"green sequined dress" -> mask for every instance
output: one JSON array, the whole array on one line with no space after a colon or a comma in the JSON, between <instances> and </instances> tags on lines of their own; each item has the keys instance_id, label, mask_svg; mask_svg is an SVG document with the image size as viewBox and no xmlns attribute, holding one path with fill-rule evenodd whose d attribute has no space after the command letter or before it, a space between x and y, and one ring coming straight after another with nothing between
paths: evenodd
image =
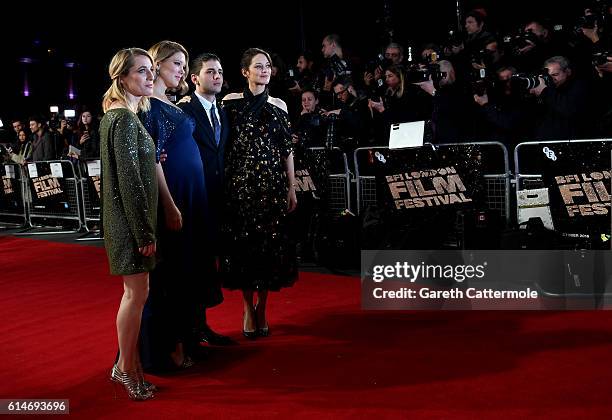
<instances>
[{"instance_id":1,"label":"green sequined dress","mask_svg":"<svg viewBox=\"0 0 612 420\"><path fill-rule=\"evenodd\" d=\"M157 212L158 189L156 177L155 144L135 114L127 109L118 108L107 111L100 124L100 131L102 174L102 215L105 246L109 261L111 275L127 275L151 271L155 266L155 256L145 257L139 253L138 248L155 241Z\"/></svg>"}]
</instances>

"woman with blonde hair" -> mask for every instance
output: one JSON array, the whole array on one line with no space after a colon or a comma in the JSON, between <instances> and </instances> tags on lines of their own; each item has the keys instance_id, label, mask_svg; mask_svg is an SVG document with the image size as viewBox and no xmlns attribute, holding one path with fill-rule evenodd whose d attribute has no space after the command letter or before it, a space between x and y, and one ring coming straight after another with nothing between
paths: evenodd
<instances>
[{"instance_id":1,"label":"woman with blonde hair","mask_svg":"<svg viewBox=\"0 0 612 420\"><path fill-rule=\"evenodd\" d=\"M150 136L139 121L136 112L149 109L149 97L153 92L153 60L146 51L136 48L121 49L112 59L108 70L112 83L103 98L103 110L105 114L100 125L102 173L102 198L104 238L111 274L123 276L124 293L118 310L116 323L119 347L119 357L111 372L111 380L123 386L132 400L146 400L153 396L154 386L145 381L139 368L137 344L143 307L148 295L149 273L155 266L157 205L158 187L156 179L155 146Z\"/></svg>"},{"instance_id":2,"label":"woman with blonde hair","mask_svg":"<svg viewBox=\"0 0 612 420\"><path fill-rule=\"evenodd\" d=\"M149 111L141 115L142 122L155 142L158 158L163 148L168 158L162 163L163 171L159 179L160 193L159 244L160 262L152 273L150 295L143 314L141 354L145 370L162 370L166 368L184 369L193 365L189 352L196 349L185 345L194 343L195 315L200 295L200 283L207 280L202 278L202 261L206 257L205 246L207 237L205 226L208 217L207 194L203 166L198 147L193 137L195 122L168 99L167 94L171 92L185 93L187 89L186 81L188 54L183 46L173 41L162 41L150 47L149 52L152 57L155 71L154 87ZM169 193L164 197L165 189Z\"/></svg>"}]
</instances>

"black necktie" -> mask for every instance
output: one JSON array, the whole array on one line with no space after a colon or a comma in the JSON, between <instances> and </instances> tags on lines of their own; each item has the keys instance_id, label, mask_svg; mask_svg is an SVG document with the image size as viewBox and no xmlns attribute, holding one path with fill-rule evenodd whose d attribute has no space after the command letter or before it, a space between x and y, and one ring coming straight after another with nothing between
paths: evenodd
<instances>
[{"instance_id":1,"label":"black necktie","mask_svg":"<svg viewBox=\"0 0 612 420\"><path fill-rule=\"evenodd\" d=\"M220 125L215 112L215 107L214 103L211 107L210 113L211 117L212 125L213 130L216 143L218 145L220 141Z\"/></svg>"}]
</instances>

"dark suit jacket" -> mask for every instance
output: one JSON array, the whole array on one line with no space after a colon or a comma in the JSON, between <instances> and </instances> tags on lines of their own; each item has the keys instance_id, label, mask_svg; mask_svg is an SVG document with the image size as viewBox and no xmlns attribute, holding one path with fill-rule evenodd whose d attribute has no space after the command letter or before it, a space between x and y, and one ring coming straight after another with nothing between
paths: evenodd
<instances>
[{"instance_id":1,"label":"dark suit jacket","mask_svg":"<svg viewBox=\"0 0 612 420\"><path fill-rule=\"evenodd\" d=\"M180 103L179 106L184 112L194 118L196 125L194 133L194 137L198 146L204 167L206 184L211 212L213 230L217 228L219 212L223 202L224 157L225 149L229 133L229 121L225 112L217 106L220 118L221 130L221 138L218 146L215 141L213 130L206 111L202 105L198 97L193 92L190 103Z\"/></svg>"}]
</instances>

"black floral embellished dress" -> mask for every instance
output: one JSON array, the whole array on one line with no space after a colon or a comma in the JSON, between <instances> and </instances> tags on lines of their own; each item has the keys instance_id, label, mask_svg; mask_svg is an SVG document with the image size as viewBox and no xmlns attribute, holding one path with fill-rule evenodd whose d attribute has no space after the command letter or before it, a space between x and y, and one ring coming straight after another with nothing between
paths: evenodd
<instances>
[{"instance_id":1,"label":"black floral embellished dress","mask_svg":"<svg viewBox=\"0 0 612 420\"><path fill-rule=\"evenodd\" d=\"M267 91L255 97L247 88L242 95L232 94L224 99L223 105L229 117L231 130L229 147L227 148L224 222L222 226L223 246L220 271L225 287L231 289L254 290L275 290L292 285L297 277L297 267L294 244L288 240L286 224L288 183L285 169L285 160L292 151L292 147L288 114L269 100Z\"/></svg>"}]
</instances>

